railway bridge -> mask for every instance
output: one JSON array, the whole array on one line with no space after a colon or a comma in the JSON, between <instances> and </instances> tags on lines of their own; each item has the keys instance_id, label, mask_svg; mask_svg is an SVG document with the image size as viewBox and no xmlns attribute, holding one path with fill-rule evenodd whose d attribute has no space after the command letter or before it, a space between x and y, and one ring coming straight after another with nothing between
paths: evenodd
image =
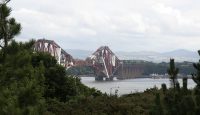
<instances>
[{"instance_id":1,"label":"railway bridge","mask_svg":"<svg viewBox=\"0 0 200 115\"><path fill-rule=\"evenodd\" d=\"M121 64L120 65L120 61L116 55L110 50L108 46L102 46L96 50L93 54L86 59L86 61L87 61L89 65L93 66L95 69L95 80L103 80L104 77L107 80L113 80L114 75L116 75L117 71L119 68Z\"/></svg>"},{"instance_id":2,"label":"railway bridge","mask_svg":"<svg viewBox=\"0 0 200 115\"><path fill-rule=\"evenodd\" d=\"M55 57L55 58L57 61L57 63L67 68L68 68L74 65L74 61L73 57L64 50L56 43L52 40L40 39L38 39L35 43L33 47L34 51L42 52L46 52L50 54Z\"/></svg>"},{"instance_id":3,"label":"railway bridge","mask_svg":"<svg viewBox=\"0 0 200 115\"><path fill-rule=\"evenodd\" d=\"M114 76L115 77L119 79L123 79L132 78L141 74L142 74L142 70L141 67L135 64L127 64L123 62L125 61L119 60L119 59L109 48L108 46L102 46L99 48L90 56L85 60L76 60L69 54L64 50L57 44L52 40L40 39L38 39L35 43L33 49L36 51L43 52L47 52L51 54L51 55L55 57L58 63L59 64L65 67L68 69L73 66L74 67L79 66L89 66L93 68L95 76L95 80L99 81L106 80L108 81L113 80Z\"/></svg>"}]
</instances>

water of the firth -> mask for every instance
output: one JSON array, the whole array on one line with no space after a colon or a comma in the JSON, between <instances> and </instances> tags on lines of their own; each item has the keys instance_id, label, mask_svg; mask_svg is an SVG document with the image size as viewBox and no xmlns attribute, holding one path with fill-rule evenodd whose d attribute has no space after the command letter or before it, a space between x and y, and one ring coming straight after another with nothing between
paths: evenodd
<instances>
[{"instance_id":1,"label":"water of the firth","mask_svg":"<svg viewBox=\"0 0 200 115\"><path fill-rule=\"evenodd\" d=\"M116 80L116 79L113 81L103 81L101 82L97 81L96 82L94 77L81 77L81 79L82 83L89 87L93 87L103 92L106 92L108 94L114 94L116 89L117 91L118 89L118 94L121 95L130 93L135 92L141 92L147 89L148 88L152 88L156 86L156 87L160 88L162 83L165 83L169 89L170 84L169 79L158 79L144 78L121 80ZM192 88L196 85L195 84L192 79L188 79L188 88ZM181 87L182 85L182 79L178 79Z\"/></svg>"}]
</instances>

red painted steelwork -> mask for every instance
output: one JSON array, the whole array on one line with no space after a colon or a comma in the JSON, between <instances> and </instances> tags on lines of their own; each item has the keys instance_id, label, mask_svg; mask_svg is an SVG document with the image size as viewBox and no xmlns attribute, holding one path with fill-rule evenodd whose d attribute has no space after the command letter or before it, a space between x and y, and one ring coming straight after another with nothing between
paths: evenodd
<instances>
[{"instance_id":1,"label":"red painted steelwork","mask_svg":"<svg viewBox=\"0 0 200 115\"><path fill-rule=\"evenodd\" d=\"M108 46L103 46L99 48L91 55L91 56L87 58L87 62L94 67L96 72L95 72L97 75L98 78L98 75L104 73L104 77L109 78L113 78L114 73L115 71L118 67L120 63L120 61L116 56L109 48Z\"/></svg>"},{"instance_id":2,"label":"red painted steelwork","mask_svg":"<svg viewBox=\"0 0 200 115\"><path fill-rule=\"evenodd\" d=\"M73 59L73 57L62 49L61 47L52 40L40 39L39 39L35 42L34 47L34 51L43 52L47 52L53 56L55 57L58 62L58 64L59 64L67 68L68 67L72 66L74 62Z\"/></svg>"}]
</instances>

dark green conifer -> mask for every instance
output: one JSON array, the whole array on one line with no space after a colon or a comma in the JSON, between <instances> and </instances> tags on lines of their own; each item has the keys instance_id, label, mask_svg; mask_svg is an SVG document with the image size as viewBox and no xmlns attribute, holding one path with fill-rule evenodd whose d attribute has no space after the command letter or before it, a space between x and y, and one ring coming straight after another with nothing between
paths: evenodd
<instances>
[{"instance_id":1,"label":"dark green conifer","mask_svg":"<svg viewBox=\"0 0 200 115\"><path fill-rule=\"evenodd\" d=\"M183 80L183 90L186 91L187 91L187 82L188 78L186 77L184 77Z\"/></svg>"},{"instance_id":2,"label":"dark green conifer","mask_svg":"<svg viewBox=\"0 0 200 115\"><path fill-rule=\"evenodd\" d=\"M192 78L193 80L196 84L196 88L199 89L200 89L200 59L198 63L194 63L193 65L196 70L196 73L194 74L192 74ZM199 56L200 54L200 49L198 52Z\"/></svg>"},{"instance_id":3,"label":"dark green conifer","mask_svg":"<svg viewBox=\"0 0 200 115\"><path fill-rule=\"evenodd\" d=\"M178 83L176 83L176 89L179 93L180 91L180 84Z\"/></svg>"},{"instance_id":4,"label":"dark green conifer","mask_svg":"<svg viewBox=\"0 0 200 115\"><path fill-rule=\"evenodd\" d=\"M166 84L164 82L161 86L164 94L166 94L167 88Z\"/></svg>"},{"instance_id":5,"label":"dark green conifer","mask_svg":"<svg viewBox=\"0 0 200 115\"><path fill-rule=\"evenodd\" d=\"M175 89L177 81L177 75L179 71L179 69L175 67L174 59L170 59L170 66L168 70L167 71L169 75L172 82L173 88Z\"/></svg>"},{"instance_id":6,"label":"dark green conifer","mask_svg":"<svg viewBox=\"0 0 200 115\"><path fill-rule=\"evenodd\" d=\"M21 30L21 26L20 24L16 22L14 18L12 18L8 17L10 16L12 10L10 9L12 8L7 7L7 3L11 0L7 0L0 3L0 47L2 50L3 60L5 59L8 45L11 40L17 35L19 34Z\"/></svg>"}]
</instances>

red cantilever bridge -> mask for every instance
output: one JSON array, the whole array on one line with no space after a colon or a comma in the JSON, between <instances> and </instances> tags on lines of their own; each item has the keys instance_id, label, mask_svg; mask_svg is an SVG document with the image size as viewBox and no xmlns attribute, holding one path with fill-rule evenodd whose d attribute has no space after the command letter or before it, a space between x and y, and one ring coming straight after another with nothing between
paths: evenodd
<instances>
[{"instance_id":1,"label":"red cantilever bridge","mask_svg":"<svg viewBox=\"0 0 200 115\"><path fill-rule=\"evenodd\" d=\"M73 57L62 49L61 47L52 40L40 39L36 41L33 48L35 50L33 51L43 52L47 52L56 58L56 59L58 63L59 64L67 68L71 66L73 66L74 62Z\"/></svg>"},{"instance_id":2,"label":"red cantilever bridge","mask_svg":"<svg viewBox=\"0 0 200 115\"><path fill-rule=\"evenodd\" d=\"M108 46L103 46L99 48L90 56L85 60L83 61L77 60L79 61L74 60L72 56L66 52L57 44L52 40L40 39L36 41L36 42L34 45L34 50L36 51L43 52L47 52L51 54L51 55L55 57L58 63L59 64L67 68L67 69L73 66L89 66L93 68L95 76L95 80L96 80L100 81L105 79L108 80L113 80L113 79L115 76L120 79L125 77L128 78L129 76L133 76L136 73L141 73L141 69L137 67L136 68L131 65L125 66L122 62L124 61L120 61L116 55L110 50Z\"/></svg>"},{"instance_id":3,"label":"red cantilever bridge","mask_svg":"<svg viewBox=\"0 0 200 115\"><path fill-rule=\"evenodd\" d=\"M91 56L86 59L86 62L94 68L96 77L94 78L97 80L103 80L103 78L106 78L106 80L113 80L113 78L115 74L120 66L120 61L116 55L110 50L108 46L103 46L99 48L98 48Z\"/></svg>"}]
</instances>

